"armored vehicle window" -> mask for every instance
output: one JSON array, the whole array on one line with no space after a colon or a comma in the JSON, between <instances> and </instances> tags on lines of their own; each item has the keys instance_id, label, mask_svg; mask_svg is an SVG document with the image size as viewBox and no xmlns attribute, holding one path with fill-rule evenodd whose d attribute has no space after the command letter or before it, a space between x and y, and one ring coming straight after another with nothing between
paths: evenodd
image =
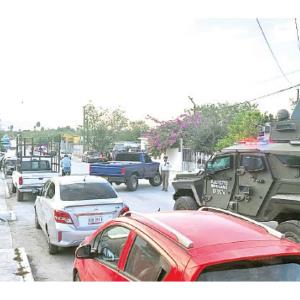
<instances>
[{"instance_id":1,"label":"armored vehicle window","mask_svg":"<svg viewBox=\"0 0 300 300\"><path fill-rule=\"evenodd\" d=\"M223 170L228 169L231 167L231 156L221 156L223 157L218 157L213 160L208 162L206 170L210 172L215 172Z\"/></svg>"},{"instance_id":2,"label":"armored vehicle window","mask_svg":"<svg viewBox=\"0 0 300 300\"><path fill-rule=\"evenodd\" d=\"M298 156L279 155L276 155L276 156L280 161L280 162L289 167L300 167L300 157Z\"/></svg>"},{"instance_id":3,"label":"armored vehicle window","mask_svg":"<svg viewBox=\"0 0 300 300\"><path fill-rule=\"evenodd\" d=\"M241 166L245 167L245 170L250 172L261 171L265 169L265 165L264 160L263 158L258 156L242 155L241 160Z\"/></svg>"}]
</instances>

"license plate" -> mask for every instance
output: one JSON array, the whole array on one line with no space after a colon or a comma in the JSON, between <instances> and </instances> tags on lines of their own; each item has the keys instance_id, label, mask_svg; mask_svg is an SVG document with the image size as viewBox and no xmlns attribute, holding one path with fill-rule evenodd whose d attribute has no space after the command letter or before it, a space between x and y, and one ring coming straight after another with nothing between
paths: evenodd
<instances>
[{"instance_id":1,"label":"license plate","mask_svg":"<svg viewBox=\"0 0 300 300\"><path fill-rule=\"evenodd\" d=\"M102 223L102 216L96 216L94 217L89 217L88 220L88 225L93 225Z\"/></svg>"}]
</instances>

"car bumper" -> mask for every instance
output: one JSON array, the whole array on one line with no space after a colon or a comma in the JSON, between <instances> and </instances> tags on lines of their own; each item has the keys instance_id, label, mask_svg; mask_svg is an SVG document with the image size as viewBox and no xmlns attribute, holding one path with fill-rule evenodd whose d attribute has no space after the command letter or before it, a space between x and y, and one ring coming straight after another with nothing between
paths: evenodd
<instances>
[{"instance_id":1,"label":"car bumper","mask_svg":"<svg viewBox=\"0 0 300 300\"><path fill-rule=\"evenodd\" d=\"M97 228L95 228L91 230L74 230L76 229L68 230L64 229L63 226L59 226L56 230L51 238L51 244L61 247L69 247L78 246L85 238L93 233Z\"/></svg>"},{"instance_id":2,"label":"car bumper","mask_svg":"<svg viewBox=\"0 0 300 300\"><path fill-rule=\"evenodd\" d=\"M45 185L43 184L39 185L31 186L23 186L18 188L19 191L23 193L31 193L37 190L38 189L40 189Z\"/></svg>"}]
</instances>

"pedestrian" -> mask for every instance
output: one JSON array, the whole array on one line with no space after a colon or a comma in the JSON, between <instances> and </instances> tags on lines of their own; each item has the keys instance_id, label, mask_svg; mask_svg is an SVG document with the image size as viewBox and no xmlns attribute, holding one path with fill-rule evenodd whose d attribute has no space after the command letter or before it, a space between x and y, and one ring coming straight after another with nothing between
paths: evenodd
<instances>
[{"instance_id":1,"label":"pedestrian","mask_svg":"<svg viewBox=\"0 0 300 300\"><path fill-rule=\"evenodd\" d=\"M63 177L65 175L70 175L71 173L71 161L68 155L66 154L65 154L63 159L61 161L62 173Z\"/></svg>"},{"instance_id":2,"label":"pedestrian","mask_svg":"<svg viewBox=\"0 0 300 300\"><path fill-rule=\"evenodd\" d=\"M169 176L171 165L169 161L168 160L168 156L164 156L164 161L160 166L162 178L163 186L162 190L164 191L168 191L169 180Z\"/></svg>"}]
</instances>

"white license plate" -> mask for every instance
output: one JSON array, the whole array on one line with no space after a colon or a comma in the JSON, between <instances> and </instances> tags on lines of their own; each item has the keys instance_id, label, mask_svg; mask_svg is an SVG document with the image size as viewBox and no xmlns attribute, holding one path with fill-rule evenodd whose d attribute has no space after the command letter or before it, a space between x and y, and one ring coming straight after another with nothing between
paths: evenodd
<instances>
[{"instance_id":1,"label":"white license plate","mask_svg":"<svg viewBox=\"0 0 300 300\"><path fill-rule=\"evenodd\" d=\"M89 217L88 220L88 225L93 225L102 223L102 216L95 216L93 217Z\"/></svg>"}]
</instances>

